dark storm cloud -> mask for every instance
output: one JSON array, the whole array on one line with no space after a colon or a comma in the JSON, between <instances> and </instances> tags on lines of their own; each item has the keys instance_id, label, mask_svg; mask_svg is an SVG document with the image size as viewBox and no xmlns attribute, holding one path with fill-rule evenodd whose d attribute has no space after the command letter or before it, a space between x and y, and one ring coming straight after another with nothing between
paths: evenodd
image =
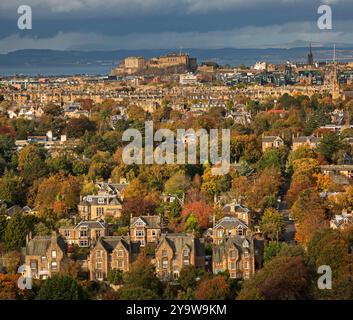
<instances>
[{"instance_id":1,"label":"dark storm cloud","mask_svg":"<svg viewBox=\"0 0 353 320\"><path fill-rule=\"evenodd\" d=\"M169 46L174 47L190 44L199 47L245 46L256 47L285 44L296 41L316 41L321 37L323 41L331 41L333 36L340 37L342 41L350 41L350 33L353 28L353 0L334 0L330 1L308 0L98 0L29 0L25 3L33 8L33 30L21 32L17 29L17 8L24 0L1 0L0 6L0 51L4 52L20 48L45 46L45 40L50 48L63 48L115 49L150 45L150 39L154 48ZM316 28L317 12L318 6L324 3L331 4L334 12L334 30L330 32L322 32ZM266 30L267 34L262 34L261 30ZM108 42L101 42L98 37ZM259 38L259 35L268 39ZM108 43L110 40L117 43Z\"/></svg>"}]
</instances>

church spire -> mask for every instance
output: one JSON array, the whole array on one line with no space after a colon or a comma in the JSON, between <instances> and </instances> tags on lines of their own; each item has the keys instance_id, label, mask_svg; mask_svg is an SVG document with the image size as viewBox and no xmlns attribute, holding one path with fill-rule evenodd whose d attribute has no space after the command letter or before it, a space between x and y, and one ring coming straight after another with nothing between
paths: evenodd
<instances>
[{"instance_id":1,"label":"church spire","mask_svg":"<svg viewBox=\"0 0 353 320\"><path fill-rule=\"evenodd\" d=\"M307 60L307 64L308 66L312 66L314 63L313 55L312 50L312 46L310 42L308 57Z\"/></svg>"}]
</instances>

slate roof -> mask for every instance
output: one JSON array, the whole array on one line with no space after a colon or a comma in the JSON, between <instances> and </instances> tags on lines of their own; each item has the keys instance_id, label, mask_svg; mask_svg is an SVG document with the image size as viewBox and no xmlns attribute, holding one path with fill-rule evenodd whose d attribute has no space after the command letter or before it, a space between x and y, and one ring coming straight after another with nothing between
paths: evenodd
<instances>
[{"instance_id":1,"label":"slate roof","mask_svg":"<svg viewBox=\"0 0 353 320\"><path fill-rule=\"evenodd\" d=\"M159 244L157 248L165 241L169 244L172 249L174 253L181 252L186 245L189 248L191 253L195 251L195 255L198 256L205 256L204 243L203 239L196 238L193 234L183 233L165 233L167 234L162 234Z\"/></svg>"},{"instance_id":2,"label":"slate roof","mask_svg":"<svg viewBox=\"0 0 353 320\"><path fill-rule=\"evenodd\" d=\"M102 237L98 239L99 243L103 246L105 250L109 253L113 252L117 245L121 242L124 247L129 251L132 253L138 253L139 251L139 243L134 243L129 241L131 240L127 237L119 236L110 236L108 237Z\"/></svg>"},{"instance_id":3,"label":"slate roof","mask_svg":"<svg viewBox=\"0 0 353 320\"><path fill-rule=\"evenodd\" d=\"M283 139L279 136L263 136L262 138L262 142L273 142L278 139L283 141Z\"/></svg>"},{"instance_id":4,"label":"slate roof","mask_svg":"<svg viewBox=\"0 0 353 320\"><path fill-rule=\"evenodd\" d=\"M100 221L80 221L82 222L78 223L74 229L78 229L83 226L88 228L97 229L106 229L107 227L105 223Z\"/></svg>"},{"instance_id":5,"label":"slate roof","mask_svg":"<svg viewBox=\"0 0 353 320\"><path fill-rule=\"evenodd\" d=\"M239 219L235 217L225 217L221 219L214 228L217 229L217 228L232 229L236 228L239 226L240 226L247 229L248 227L246 224Z\"/></svg>"},{"instance_id":6,"label":"slate roof","mask_svg":"<svg viewBox=\"0 0 353 320\"><path fill-rule=\"evenodd\" d=\"M146 216L132 217L130 222L130 226L132 226L140 219L145 223L147 228L156 229L161 228L161 217L158 215L152 215L150 216Z\"/></svg>"},{"instance_id":7,"label":"slate roof","mask_svg":"<svg viewBox=\"0 0 353 320\"><path fill-rule=\"evenodd\" d=\"M223 261L223 258L226 252L232 247L237 249L240 255L242 254L244 250L243 243L246 241L250 242L249 243L249 249L250 253L253 249L252 248L253 241L250 237L240 236L232 236L225 240L225 242L221 244L213 246L212 249L212 257L213 261L217 263Z\"/></svg>"},{"instance_id":8,"label":"slate roof","mask_svg":"<svg viewBox=\"0 0 353 320\"><path fill-rule=\"evenodd\" d=\"M25 255L34 256L45 256L50 245L52 240L53 236L37 236L28 242L24 250ZM55 235L54 239L57 243L63 252L66 252L66 245L63 239L60 235Z\"/></svg>"}]
</instances>

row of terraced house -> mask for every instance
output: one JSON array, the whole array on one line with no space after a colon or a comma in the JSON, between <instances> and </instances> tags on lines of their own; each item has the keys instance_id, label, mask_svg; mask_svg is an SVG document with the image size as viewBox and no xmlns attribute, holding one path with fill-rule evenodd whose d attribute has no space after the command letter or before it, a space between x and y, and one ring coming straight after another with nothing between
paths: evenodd
<instances>
[{"instance_id":1,"label":"row of terraced house","mask_svg":"<svg viewBox=\"0 0 353 320\"><path fill-rule=\"evenodd\" d=\"M182 268L188 266L194 266L216 274L228 270L231 278L249 278L256 270L262 267L263 241L252 232L249 227L249 210L236 203L227 207L225 216L220 220L200 238L190 233L171 233L164 229L161 216L147 216L131 217L129 233L124 236L117 236L111 235L110 225L101 220L91 221L83 220L75 226L62 228L48 236L37 236L32 239L28 239L26 246L23 250L24 263L31 268L32 278L44 278L60 271L65 260L69 258L71 251L74 245L89 249L89 254L84 262L91 280L104 281L111 269L118 269L127 272L131 269L131 265L146 246L150 246L154 252L151 256L151 263L155 265L157 277L165 281L177 280ZM212 250L212 254L206 255L205 250L205 243L210 243Z\"/></svg>"}]
</instances>

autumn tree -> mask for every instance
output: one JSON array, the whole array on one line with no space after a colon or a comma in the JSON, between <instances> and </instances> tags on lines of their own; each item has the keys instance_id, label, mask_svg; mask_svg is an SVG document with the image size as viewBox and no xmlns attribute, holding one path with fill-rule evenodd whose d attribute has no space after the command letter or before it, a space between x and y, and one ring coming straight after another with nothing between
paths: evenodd
<instances>
[{"instance_id":1,"label":"autumn tree","mask_svg":"<svg viewBox=\"0 0 353 320\"><path fill-rule=\"evenodd\" d=\"M209 222L212 216L213 212L213 208L207 204L203 202L190 202L192 203L187 203L184 207L181 213L181 218L185 220L187 222L189 217L192 216L195 218L199 226L204 229L208 228Z\"/></svg>"},{"instance_id":2,"label":"autumn tree","mask_svg":"<svg viewBox=\"0 0 353 320\"><path fill-rule=\"evenodd\" d=\"M62 217L67 215L71 211L75 209L77 204L79 200L80 189L80 185L79 181L76 177L70 176L65 176L61 174L56 174L58 175L51 176L43 180L40 184L38 188L37 196L35 202L41 214L44 215L52 214L56 217Z\"/></svg>"},{"instance_id":3,"label":"autumn tree","mask_svg":"<svg viewBox=\"0 0 353 320\"><path fill-rule=\"evenodd\" d=\"M211 278L202 280L198 285L195 292L196 299L201 300L223 300L227 299L230 294L230 287L228 283L226 278L222 275L218 275Z\"/></svg>"},{"instance_id":4,"label":"autumn tree","mask_svg":"<svg viewBox=\"0 0 353 320\"><path fill-rule=\"evenodd\" d=\"M279 256L274 258L269 262L250 279L246 280L243 288L236 299L243 300L300 300L310 298L311 294L309 285L311 280L309 270L300 256L291 257L291 256Z\"/></svg>"}]
</instances>

